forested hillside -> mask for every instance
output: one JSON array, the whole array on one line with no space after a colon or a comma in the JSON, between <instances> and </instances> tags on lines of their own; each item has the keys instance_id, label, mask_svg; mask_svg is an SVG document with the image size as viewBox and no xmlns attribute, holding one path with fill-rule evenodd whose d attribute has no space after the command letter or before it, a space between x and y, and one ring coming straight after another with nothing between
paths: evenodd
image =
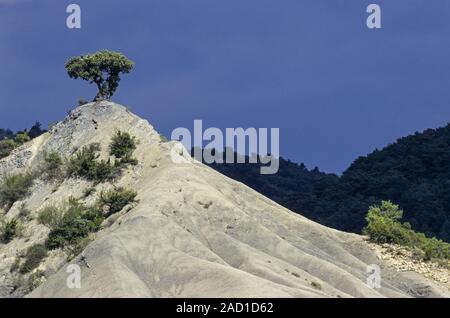
<instances>
[{"instance_id":1,"label":"forested hillside","mask_svg":"<svg viewBox=\"0 0 450 318\"><path fill-rule=\"evenodd\" d=\"M368 156L359 158L340 176L323 173L317 169L309 170L302 164L299 165L280 158L280 173L273 175L259 175L259 165L239 164L212 165L212 167L228 176L246 184L290 209L330 227L342 230L360 233L365 224L365 217L370 206L384 200L389 200L400 205L404 212L404 217L415 230L450 241L450 124L443 128L431 129L403 138L381 150L376 150Z\"/></svg>"},{"instance_id":2,"label":"forested hillside","mask_svg":"<svg viewBox=\"0 0 450 318\"><path fill-rule=\"evenodd\" d=\"M0 128L0 159L7 157L14 149L20 146L26 142L37 137L47 131L43 130L40 123L36 122L30 129L31 130L25 129L25 130L14 133L9 129L4 129Z\"/></svg>"}]
</instances>

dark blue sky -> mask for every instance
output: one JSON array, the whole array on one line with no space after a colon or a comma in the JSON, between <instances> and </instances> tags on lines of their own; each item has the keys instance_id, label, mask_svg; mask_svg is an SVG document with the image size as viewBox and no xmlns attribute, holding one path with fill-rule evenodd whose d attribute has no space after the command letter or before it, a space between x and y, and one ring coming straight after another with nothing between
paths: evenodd
<instances>
[{"instance_id":1,"label":"dark blue sky","mask_svg":"<svg viewBox=\"0 0 450 318\"><path fill-rule=\"evenodd\" d=\"M384 146L400 137L425 128L443 126L450 119L450 0L282 0L70 0L0 0L0 126L20 130L38 120L45 124L61 119L80 97L91 99L95 94L95 88L80 80L70 80L65 73L64 64L68 57L98 50L104 48L121 51L136 62L136 69L132 74L124 76L114 101L130 106L134 112L146 118L163 134L168 135L176 127L192 128L194 119L202 119L207 127L279 127L281 134L281 154L286 157L326 171L341 172L358 156ZM369 3L379 3L382 8L382 30L369 30L366 26L366 8ZM76 3L82 7L82 30L66 29L66 5Z\"/></svg>"}]
</instances>

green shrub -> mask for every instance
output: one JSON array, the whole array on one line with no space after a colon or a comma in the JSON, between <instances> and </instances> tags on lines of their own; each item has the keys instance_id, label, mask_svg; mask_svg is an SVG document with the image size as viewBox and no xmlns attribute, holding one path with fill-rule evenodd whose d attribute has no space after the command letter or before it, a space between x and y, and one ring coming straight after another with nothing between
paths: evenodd
<instances>
[{"instance_id":1,"label":"green shrub","mask_svg":"<svg viewBox=\"0 0 450 318\"><path fill-rule=\"evenodd\" d=\"M160 134L160 138L161 142L165 143L170 141L169 140L166 136L165 136L162 134Z\"/></svg>"},{"instance_id":2,"label":"green shrub","mask_svg":"<svg viewBox=\"0 0 450 318\"><path fill-rule=\"evenodd\" d=\"M7 243L11 241L13 239L20 234L21 230L21 225L19 221L15 218L9 220L8 221L3 219L0 222L0 239L3 243Z\"/></svg>"},{"instance_id":3,"label":"green shrub","mask_svg":"<svg viewBox=\"0 0 450 318\"><path fill-rule=\"evenodd\" d=\"M27 132L25 130L24 132L20 132L16 134L15 138L15 142L19 144L20 145L25 143L31 140L31 139Z\"/></svg>"},{"instance_id":4,"label":"green shrub","mask_svg":"<svg viewBox=\"0 0 450 318\"><path fill-rule=\"evenodd\" d=\"M113 137L112 141L110 145L110 155L114 156L119 159L126 158L131 159L132 154L136 147L136 141L134 136L132 137L129 133L125 132L118 131Z\"/></svg>"},{"instance_id":5,"label":"green shrub","mask_svg":"<svg viewBox=\"0 0 450 318\"><path fill-rule=\"evenodd\" d=\"M120 168L129 164L132 165L136 165L138 164L138 160L134 158L130 155L126 155L128 156L125 156L119 160L115 162L115 166Z\"/></svg>"},{"instance_id":6,"label":"green shrub","mask_svg":"<svg viewBox=\"0 0 450 318\"><path fill-rule=\"evenodd\" d=\"M41 166L41 172L47 174L47 176L51 179L57 179L55 178L61 177L62 174L63 160L60 155L56 152L48 152L44 153L44 160L42 165Z\"/></svg>"},{"instance_id":7,"label":"green shrub","mask_svg":"<svg viewBox=\"0 0 450 318\"><path fill-rule=\"evenodd\" d=\"M107 216L114 214L121 211L124 207L130 203L134 202L137 195L135 191L123 188L124 187L118 187L120 188L104 192L103 190L100 194L99 202L102 207L104 206L108 206L108 212Z\"/></svg>"},{"instance_id":8,"label":"green shrub","mask_svg":"<svg viewBox=\"0 0 450 318\"><path fill-rule=\"evenodd\" d=\"M423 234L417 233L413 231L408 223L401 223L400 221L403 216L403 211L396 205L389 201L382 201L381 206L373 206L370 208L366 218L367 225L364 229L364 234L368 235L372 241L383 244L384 243L389 243L407 246L414 246L420 241L427 238Z\"/></svg>"},{"instance_id":9,"label":"green shrub","mask_svg":"<svg viewBox=\"0 0 450 318\"><path fill-rule=\"evenodd\" d=\"M29 293L41 285L45 280L45 276L44 272L40 271L38 271L36 272L31 274L28 279L27 284L27 293Z\"/></svg>"},{"instance_id":10,"label":"green shrub","mask_svg":"<svg viewBox=\"0 0 450 318\"><path fill-rule=\"evenodd\" d=\"M45 257L47 257L48 252L44 245L38 244L31 246L27 251L25 257L25 261L20 267L20 272L21 274L25 274L30 272L39 266L39 265Z\"/></svg>"},{"instance_id":11,"label":"green shrub","mask_svg":"<svg viewBox=\"0 0 450 318\"><path fill-rule=\"evenodd\" d=\"M102 223L107 215L104 214L102 208L106 205L109 209L108 215L119 212L128 204L135 201L136 192L122 188L117 189L105 192L101 192L97 204L93 206L87 206L78 202L78 200L72 198L65 206L60 209L50 206L41 211L38 218L39 222L50 227L51 231L46 242L47 249L66 248L70 253L69 257L73 257L79 254L86 246L90 241L89 235L100 230Z\"/></svg>"},{"instance_id":12,"label":"green shrub","mask_svg":"<svg viewBox=\"0 0 450 318\"><path fill-rule=\"evenodd\" d=\"M88 219L81 217L77 217L66 221L66 222L59 227L53 229L50 233L47 241L46 246L50 249L60 248L76 244L79 239L87 237L90 233L95 232L99 229L99 225L92 221Z\"/></svg>"},{"instance_id":13,"label":"green shrub","mask_svg":"<svg viewBox=\"0 0 450 318\"><path fill-rule=\"evenodd\" d=\"M63 212L58 208L55 206L47 206L40 211L38 215L38 222L52 229L56 228L61 224L63 216Z\"/></svg>"},{"instance_id":14,"label":"green shrub","mask_svg":"<svg viewBox=\"0 0 450 318\"><path fill-rule=\"evenodd\" d=\"M404 212L396 205L388 201L382 201L381 206L374 206L370 208L366 218L367 225L364 229L364 234L368 235L371 241L382 244L387 243L396 244L410 248L414 253L413 258L419 255L423 255L424 260L441 259L450 259L450 244L434 238L428 238L422 233L418 233L411 229L410 224L400 222ZM423 252L421 254L419 250Z\"/></svg>"},{"instance_id":15,"label":"green shrub","mask_svg":"<svg viewBox=\"0 0 450 318\"><path fill-rule=\"evenodd\" d=\"M88 207L73 200L68 205L67 209L63 213L60 223L50 231L46 244L47 248L52 249L72 246L78 242L82 238L86 238L91 233L98 231L104 219L102 212L97 207Z\"/></svg>"},{"instance_id":16,"label":"green shrub","mask_svg":"<svg viewBox=\"0 0 450 318\"><path fill-rule=\"evenodd\" d=\"M1 140L0 143L0 159L2 159L10 155L11 153L17 146L16 142L12 141L14 140L7 139L9 140Z\"/></svg>"},{"instance_id":17,"label":"green shrub","mask_svg":"<svg viewBox=\"0 0 450 318\"><path fill-rule=\"evenodd\" d=\"M12 265L11 265L10 269L10 273L12 273L17 272L20 268L20 257L18 256L16 256L16 258Z\"/></svg>"},{"instance_id":18,"label":"green shrub","mask_svg":"<svg viewBox=\"0 0 450 318\"><path fill-rule=\"evenodd\" d=\"M27 196L34 181L35 175L31 173L21 173L19 174L13 175L6 178L0 186L0 205L9 207L15 202Z\"/></svg>"},{"instance_id":19,"label":"green shrub","mask_svg":"<svg viewBox=\"0 0 450 318\"><path fill-rule=\"evenodd\" d=\"M390 243L402 245L411 245L413 240L411 230L398 221L402 218L403 212L399 208L399 207L388 201L383 201L381 206L374 206L370 208L367 217L366 216L367 225L363 232L370 237L374 241L378 243Z\"/></svg>"},{"instance_id":20,"label":"green shrub","mask_svg":"<svg viewBox=\"0 0 450 318\"><path fill-rule=\"evenodd\" d=\"M121 166L115 165L112 164L110 160L104 161L106 160L99 160L94 167L94 169L90 178L93 180L102 182L112 180L114 179L120 174L121 170Z\"/></svg>"},{"instance_id":21,"label":"green shrub","mask_svg":"<svg viewBox=\"0 0 450 318\"><path fill-rule=\"evenodd\" d=\"M83 192L83 198L87 198L88 197L97 191L96 190L94 187L90 187L86 189Z\"/></svg>"},{"instance_id":22,"label":"green shrub","mask_svg":"<svg viewBox=\"0 0 450 318\"><path fill-rule=\"evenodd\" d=\"M88 104L88 101L83 98L79 98L81 99L78 99L78 106L82 106L83 105Z\"/></svg>"},{"instance_id":23,"label":"green shrub","mask_svg":"<svg viewBox=\"0 0 450 318\"><path fill-rule=\"evenodd\" d=\"M417 261L421 261L425 259L425 252L421 249L417 247L413 247L411 250L411 256L412 260Z\"/></svg>"},{"instance_id":24,"label":"green shrub","mask_svg":"<svg viewBox=\"0 0 450 318\"><path fill-rule=\"evenodd\" d=\"M84 147L76 152L74 156L69 160L68 167L68 171L70 174L82 177L88 177L92 176L92 173L95 169L96 161L99 156L98 151L100 151L100 146L97 142Z\"/></svg>"},{"instance_id":25,"label":"green shrub","mask_svg":"<svg viewBox=\"0 0 450 318\"><path fill-rule=\"evenodd\" d=\"M27 203L22 203L19 208L19 211L18 215L19 219L28 219L31 213L31 212L28 208L26 204Z\"/></svg>"},{"instance_id":26,"label":"green shrub","mask_svg":"<svg viewBox=\"0 0 450 318\"><path fill-rule=\"evenodd\" d=\"M100 148L99 144L95 143L88 146L84 146L81 150L77 151L75 155L69 160L68 167L68 171L70 175L82 177L91 180L100 182L114 179L120 172L120 168L112 165L110 161L106 161L102 160L98 161Z\"/></svg>"},{"instance_id":27,"label":"green shrub","mask_svg":"<svg viewBox=\"0 0 450 318\"><path fill-rule=\"evenodd\" d=\"M444 259L450 259L450 244L438 239L434 237L432 238L422 238L422 240L420 246L425 253L425 255L424 259L426 260L430 260L437 259L435 260Z\"/></svg>"}]
</instances>

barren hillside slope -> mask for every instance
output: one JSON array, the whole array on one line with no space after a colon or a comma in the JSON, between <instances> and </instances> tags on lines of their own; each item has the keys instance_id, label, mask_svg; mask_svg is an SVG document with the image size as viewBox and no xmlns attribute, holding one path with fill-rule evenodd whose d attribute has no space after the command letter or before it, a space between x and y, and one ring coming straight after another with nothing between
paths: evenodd
<instances>
[{"instance_id":1,"label":"barren hillside slope","mask_svg":"<svg viewBox=\"0 0 450 318\"><path fill-rule=\"evenodd\" d=\"M176 142L163 142L158 134L148 122L129 112L125 107L109 102L80 106L49 132L18 149L10 156L0 161L0 180L13 173L38 166L44 152L56 151L66 158L73 156L74 150L94 142L101 143L104 158L111 138L116 130L127 131L140 141L134 155L139 164L129 167L114 185L128 187L137 191L139 202L128 209L110 217L81 255L70 261L82 267L80 289L67 288L66 256L62 250L53 251L39 267L45 274L45 281L28 296L33 297L403 297L416 296L420 297L449 296L449 292L417 274L409 272L399 273L388 268L375 255L361 236L340 232L317 224L280 206L242 184L228 178L201 164L192 162L187 152ZM70 197L82 197L86 189L93 186L99 191L112 185L104 184L94 185L82 179L68 178L56 186L43 180L36 180L30 195L21 202L16 202L6 214L7 219L19 213L21 203L25 202L32 213L30 221L24 224L23 235L7 244L0 244L0 297L20 296L20 276L9 271L19 253L34 243L44 242L49 229L35 221L38 211L47 205L62 203ZM368 264L379 264L381 268L382 289L372 289L366 284ZM83 198L87 202L94 200L93 195ZM172 158L174 154L181 163L174 163Z\"/></svg>"}]
</instances>

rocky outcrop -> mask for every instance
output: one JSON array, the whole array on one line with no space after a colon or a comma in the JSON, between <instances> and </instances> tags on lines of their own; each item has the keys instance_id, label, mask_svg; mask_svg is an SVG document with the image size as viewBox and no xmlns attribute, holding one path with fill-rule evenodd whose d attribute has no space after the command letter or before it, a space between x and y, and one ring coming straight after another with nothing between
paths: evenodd
<instances>
[{"instance_id":1,"label":"rocky outcrop","mask_svg":"<svg viewBox=\"0 0 450 318\"><path fill-rule=\"evenodd\" d=\"M420 250L413 250L400 246L392 244L386 244L378 245L380 244L369 243L369 245L374 251L379 259L383 260L386 263L400 272L416 272L434 281L442 284L448 288L450 288L450 262L443 260L439 262L435 261L423 261L423 252Z\"/></svg>"}]
</instances>

